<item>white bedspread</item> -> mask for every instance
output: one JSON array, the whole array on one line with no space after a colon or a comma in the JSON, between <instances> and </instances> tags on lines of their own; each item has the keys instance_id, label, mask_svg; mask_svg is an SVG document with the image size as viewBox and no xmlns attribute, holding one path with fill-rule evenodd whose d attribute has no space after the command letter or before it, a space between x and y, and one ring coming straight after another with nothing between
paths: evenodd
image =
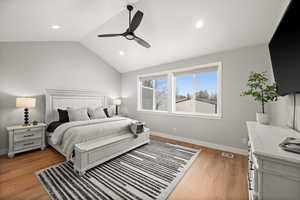
<instances>
[{"instance_id":1,"label":"white bedspread","mask_svg":"<svg viewBox=\"0 0 300 200\"><path fill-rule=\"evenodd\" d=\"M112 118L97 119L85 121L76 121L63 124L58 127L53 133L51 137L52 144L59 145L64 154L67 155L67 159L70 159L76 143L77 144L98 138L105 137L111 135L112 137L118 135L130 132L128 127L134 120L128 118L120 117L114 117Z\"/></svg>"}]
</instances>

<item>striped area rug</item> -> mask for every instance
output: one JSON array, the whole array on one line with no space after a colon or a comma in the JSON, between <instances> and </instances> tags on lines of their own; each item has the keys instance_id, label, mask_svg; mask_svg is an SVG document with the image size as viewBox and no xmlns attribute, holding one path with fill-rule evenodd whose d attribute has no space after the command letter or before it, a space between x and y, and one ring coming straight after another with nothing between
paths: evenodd
<instances>
[{"instance_id":1,"label":"striped area rug","mask_svg":"<svg viewBox=\"0 0 300 200\"><path fill-rule=\"evenodd\" d=\"M50 196L54 200L93 200L97 199L110 200L117 200L121 199L130 200L145 200L166 199L197 156L201 150L189 148L174 144L152 139L150 143L122 155L96 167L90 170L82 177L77 176L73 171L72 162L64 162L39 171L36 174L38 178Z\"/></svg>"}]
</instances>

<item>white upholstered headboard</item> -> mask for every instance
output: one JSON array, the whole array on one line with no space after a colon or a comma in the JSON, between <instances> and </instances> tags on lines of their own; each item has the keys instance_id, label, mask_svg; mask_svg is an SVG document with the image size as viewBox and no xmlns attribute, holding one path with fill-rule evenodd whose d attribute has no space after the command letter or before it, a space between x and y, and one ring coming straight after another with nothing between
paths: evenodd
<instances>
[{"instance_id":1,"label":"white upholstered headboard","mask_svg":"<svg viewBox=\"0 0 300 200\"><path fill-rule=\"evenodd\" d=\"M96 107L101 106L106 107L107 105L107 97L103 95L98 92L89 91L77 90L64 90L50 89L46 89L46 105L45 120L47 124L53 121L58 121L58 114L57 110L58 108L63 109L69 108Z\"/></svg>"}]
</instances>

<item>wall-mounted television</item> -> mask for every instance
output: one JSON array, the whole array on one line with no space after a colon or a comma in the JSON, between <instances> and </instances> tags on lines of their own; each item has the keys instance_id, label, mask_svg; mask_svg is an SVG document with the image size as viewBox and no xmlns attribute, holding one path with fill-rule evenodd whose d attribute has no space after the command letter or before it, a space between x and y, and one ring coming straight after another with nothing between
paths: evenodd
<instances>
[{"instance_id":1,"label":"wall-mounted television","mask_svg":"<svg viewBox=\"0 0 300 200\"><path fill-rule=\"evenodd\" d=\"M300 5L299 7L300 1L298 0L292 0L289 5L280 23L269 44L269 48L271 57L272 64L275 80L278 85L278 94L282 96L289 94L296 93L300 93Z\"/></svg>"}]
</instances>

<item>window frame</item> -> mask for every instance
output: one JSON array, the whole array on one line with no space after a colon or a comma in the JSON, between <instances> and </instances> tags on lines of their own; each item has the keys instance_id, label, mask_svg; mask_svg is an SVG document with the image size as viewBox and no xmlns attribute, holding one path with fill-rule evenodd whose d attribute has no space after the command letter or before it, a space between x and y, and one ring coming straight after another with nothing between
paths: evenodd
<instances>
[{"instance_id":1,"label":"window frame","mask_svg":"<svg viewBox=\"0 0 300 200\"><path fill-rule=\"evenodd\" d=\"M155 92L155 88L156 84L154 80L153 83L153 88L149 88L153 90L153 101L152 110L142 109L142 92L141 90L143 86L141 84L141 78L146 78L152 76L150 77L157 76L165 76L167 79L168 85L167 83L168 95L168 100L169 98L169 83L168 74L166 73L162 73L158 72L160 73L155 73L143 75L139 75L137 78L137 99L138 97L137 104L137 109L138 111L151 112L167 113L169 109L169 101L167 101L168 103L168 109L167 111L159 110L155 110L156 96ZM149 87L145 87L143 88L147 88ZM153 79L148 79L151 80Z\"/></svg>"},{"instance_id":2,"label":"window frame","mask_svg":"<svg viewBox=\"0 0 300 200\"><path fill-rule=\"evenodd\" d=\"M211 119L221 119L222 117L222 62L216 62L212 63L194 66L160 72L146 74L138 75L137 78L137 112L143 112L151 114L165 114L174 116L193 117L197 117ZM203 68L208 68L211 67L217 67L217 113L209 113L191 112L187 112L175 111L176 107L176 78L175 73L190 71ZM141 81L140 83L141 78L144 78L156 76L164 76L164 74L167 78L168 86L168 110L164 111L154 110L155 101L154 101L152 110L148 110L142 109L141 104L142 95L141 88ZM154 99L155 95L154 93L153 97Z\"/></svg>"}]
</instances>

